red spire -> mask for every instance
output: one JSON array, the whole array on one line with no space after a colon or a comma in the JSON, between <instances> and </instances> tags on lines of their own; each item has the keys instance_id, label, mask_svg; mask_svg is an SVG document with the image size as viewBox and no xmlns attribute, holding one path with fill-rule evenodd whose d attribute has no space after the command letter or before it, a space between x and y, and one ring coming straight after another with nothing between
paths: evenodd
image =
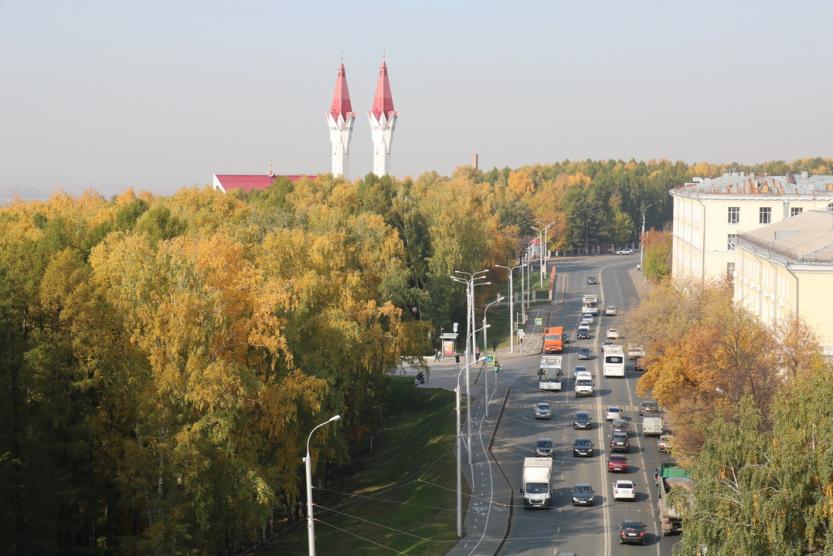
<instances>
[{"instance_id":1,"label":"red spire","mask_svg":"<svg viewBox=\"0 0 833 556\"><path fill-rule=\"evenodd\" d=\"M388 120L389 120L395 112L386 63L383 59L380 69L380 72L371 112L378 120L383 112Z\"/></svg>"},{"instance_id":2,"label":"red spire","mask_svg":"<svg viewBox=\"0 0 833 556\"><path fill-rule=\"evenodd\" d=\"M334 120L338 120L340 114L345 121L352 113L352 109L346 77L346 73L343 63L340 63L337 76L337 80L329 113L331 114Z\"/></svg>"}]
</instances>

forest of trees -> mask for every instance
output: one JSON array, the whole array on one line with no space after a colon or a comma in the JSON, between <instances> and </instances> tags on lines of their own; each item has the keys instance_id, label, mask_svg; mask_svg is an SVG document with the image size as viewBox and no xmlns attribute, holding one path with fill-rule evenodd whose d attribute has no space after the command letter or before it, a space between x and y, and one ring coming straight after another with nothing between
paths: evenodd
<instances>
[{"instance_id":1,"label":"forest of trees","mask_svg":"<svg viewBox=\"0 0 833 556\"><path fill-rule=\"evenodd\" d=\"M368 439L381 424L387 374L405 357L430 352L438 327L464 321L464 294L447 276L455 270L480 270L516 258L536 222L554 221L552 249L576 250L600 242L620 244L637 240L642 207L654 203L647 216L648 228L660 228L672 217L668 189L696 175L717 175L730 167L661 162L585 161L481 172L464 166L448 178L431 172L405 181L371 176L352 182L325 177L293 183L281 178L269 189L248 194L186 188L167 198L128 190L110 200L92 191L76 198L60 193L45 201L15 201L0 209L0 423L0 535L14 551L33 554L128 553L234 553L267 533L275 519L299 519L303 477L300 458L308 430L322 418L339 412L344 420L313 438L315 473L334 472L368 447ZM830 169L830 161L808 160L789 164L792 171ZM506 275L495 274L491 291L485 288L478 295L492 298ZM751 170L779 172L785 163L770 163Z\"/></svg>"}]
</instances>

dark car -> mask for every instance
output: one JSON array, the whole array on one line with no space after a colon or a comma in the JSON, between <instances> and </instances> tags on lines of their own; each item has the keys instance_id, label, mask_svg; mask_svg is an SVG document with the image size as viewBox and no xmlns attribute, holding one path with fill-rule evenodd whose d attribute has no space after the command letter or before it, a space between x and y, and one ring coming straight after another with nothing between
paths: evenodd
<instances>
[{"instance_id":1,"label":"dark car","mask_svg":"<svg viewBox=\"0 0 833 556\"><path fill-rule=\"evenodd\" d=\"M580 347L578 350L578 359L581 360L588 360L592 358L592 354L589 348L585 347Z\"/></svg>"},{"instance_id":2,"label":"dark car","mask_svg":"<svg viewBox=\"0 0 833 556\"><path fill-rule=\"evenodd\" d=\"M622 472L626 473L628 470L628 460L626 456L615 454L608 457L608 472Z\"/></svg>"},{"instance_id":3,"label":"dark car","mask_svg":"<svg viewBox=\"0 0 833 556\"><path fill-rule=\"evenodd\" d=\"M614 345L614 341L611 339L605 339L603 342L603 346L605 346Z\"/></svg>"},{"instance_id":4,"label":"dark car","mask_svg":"<svg viewBox=\"0 0 833 556\"><path fill-rule=\"evenodd\" d=\"M596 285L597 283L597 279L594 277L588 277L586 283L587 281L587 285Z\"/></svg>"},{"instance_id":5,"label":"dark car","mask_svg":"<svg viewBox=\"0 0 833 556\"><path fill-rule=\"evenodd\" d=\"M593 455L593 445L591 440L587 439L576 439L574 442L573 451L573 455L577 457L589 457Z\"/></svg>"},{"instance_id":6,"label":"dark car","mask_svg":"<svg viewBox=\"0 0 833 556\"><path fill-rule=\"evenodd\" d=\"M583 505L594 505L594 491L591 485L586 483L577 483L572 490L572 503L574 506Z\"/></svg>"},{"instance_id":7,"label":"dark car","mask_svg":"<svg viewBox=\"0 0 833 556\"><path fill-rule=\"evenodd\" d=\"M537 440L536 447L536 455L542 457L547 457L553 455L554 448L554 444L552 438L542 437Z\"/></svg>"},{"instance_id":8,"label":"dark car","mask_svg":"<svg viewBox=\"0 0 833 556\"><path fill-rule=\"evenodd\" d=\"M640 402L639 409L639 415L641 416L659 414L661 413L659 406L657 402L653 400L649 400Z\"/></svg>"},{"instance_id":9,"label":"dark car","mask_svg":"<svg viewBox=\"0 0 833 556\"><path fill-rule=\"evenodd\" d=\"M614 419L612 422L612 433L623 433L628 435L630 427L630 423L623 419Z\"/></svg>"},{"instance_id":10,"label":"dark car","mask_svg":"<svg viewBox=\"0 0 833 556\"><path fill-rule=\"evenodd\" d=\"M563 332L562 335L562 341L565 345L566 344L570 343L570 333L568 332Z\"/></svg>"},{"instance_id":11,"label":"dark car","mask_svg":"<svg viewBox=\"0 0 833 556\"><path fill-rule=\"evenodd\" d=\"M627 433L615 432L611 437L609 447L612 452L629 452L629 439Z\"/></svg>"},{"instance_id":12,"label":"dark car","mask_svg":"<svg viewBox=\"0 0 833 556\"><path fill-rule=\"evenodd\" d=\"M619 524L619 544L627 543L640 544L644 545L646 541L646 526L644 523L635 521L625 521Z\"/></svg>"},{"instance_id":13,"label":"dark car","mask_svg":"<svg viewBox=\"0 0 833 556\"><path fill-rule=\"evenodd\" d=\"M574 420L573 425L574 429L588 430L592 428L592 422L589 413L584 411L580 411L582 412L577 412Z\"/></svg>"}]
</instances>

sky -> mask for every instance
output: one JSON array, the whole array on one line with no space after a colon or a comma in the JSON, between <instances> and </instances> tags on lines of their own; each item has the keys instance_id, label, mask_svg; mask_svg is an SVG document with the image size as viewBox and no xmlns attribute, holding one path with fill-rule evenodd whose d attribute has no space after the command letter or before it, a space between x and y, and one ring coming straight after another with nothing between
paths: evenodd
<instances>
[{"instance_id":1,"label":"sky","mask_svg":"<svg viewBox=\"0 0 833 556\"><path fill-rule=\"evenodd\" d=\"M167 195L184 186L209 185L213 173L265 173L270 160L277 174L329 172L330 150L325 115L332 97L338 63L343 55L356 122L351 145L350 177L361 177L373 169L368 117L383 51L399 115L392 150L392 173L402 178L433 170L446 175L479 153L481 168L509 167L571 159L661 159L747 163L833 155L833 44L830 37L833 2L817 1L525 1L345 1L337 2L243 1L76 1L0 0L0 197L40 198L60 190L76 195L89 187L109 196L130 187Z\"/></svg>"}]
</instances>

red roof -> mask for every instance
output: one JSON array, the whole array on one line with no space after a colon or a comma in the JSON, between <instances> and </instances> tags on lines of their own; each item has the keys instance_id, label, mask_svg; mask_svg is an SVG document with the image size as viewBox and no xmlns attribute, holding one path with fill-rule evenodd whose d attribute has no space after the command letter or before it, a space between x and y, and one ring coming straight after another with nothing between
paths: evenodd
<instances>
[{"instance_id":1,"label":"red roof","mask_svg":"<svg viewBox=\"0 0 833 556\"><path fill-rule=\"evenodd\" d=\"M339 114L346 121L352 113L352 107L346 77L345 69L342 62L338 69L336 84L331 105L329 112L332 116L334 120L338 120Z\"/></svg>"},{"instance_id":2,"label":"red roof","mask_svg":"<svg viewBox=\"0 0 833 556\"><path fill-rule=\"evenodd\" d=\"M380 71L371 112L378 120L383 112L388 120L394 115L395 111L388 74L386 63L383 61L380 67Z\"/></svg>"},{"instance_id":3,"label":"red roof","mask_svg":"<svg viewBox=\"0 0 833 556\"><path fill-rule=\"evenodd\" d=\"M295 182L303 178L313 178L313 176L297 175L287 175L283 176L271 175L216 175L217 179L226 191L233 189L240 189L247 192L257 189L267 189L277 178L282 177L288 178L291 182Z\"/></svg>"}]
</instances>

